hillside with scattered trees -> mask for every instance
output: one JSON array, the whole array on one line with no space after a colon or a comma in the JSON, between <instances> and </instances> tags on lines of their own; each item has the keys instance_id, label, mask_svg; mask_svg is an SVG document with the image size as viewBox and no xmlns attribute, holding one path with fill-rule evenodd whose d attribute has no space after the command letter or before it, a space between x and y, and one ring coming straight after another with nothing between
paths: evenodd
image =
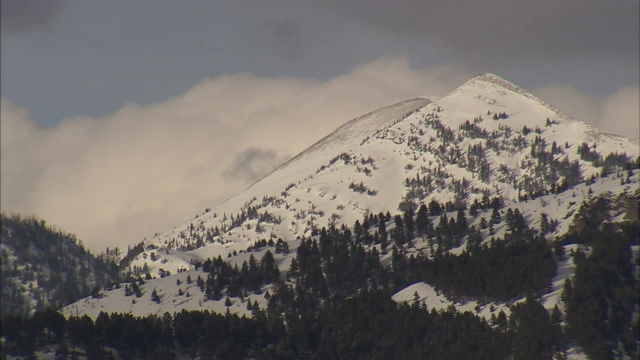
<instances>
[{"instance_id":1,"label":"hillside with scattered trees","mask_svg":"<svg viewBox=\"0 0 640 360\"><path fill-rule=\"evenodd\" d=\"M120 281L119 269L114 263L106 261L90 253L75 236L63 232L47 225L45 221L32 217L27 218L2 213L1 218L0 249L2 278L0 303L2 314L26 314L52 307L57 308L67 305L89 295L100 296L100 291L106 287L115 285Z\"/></svg>"}]
</instances>

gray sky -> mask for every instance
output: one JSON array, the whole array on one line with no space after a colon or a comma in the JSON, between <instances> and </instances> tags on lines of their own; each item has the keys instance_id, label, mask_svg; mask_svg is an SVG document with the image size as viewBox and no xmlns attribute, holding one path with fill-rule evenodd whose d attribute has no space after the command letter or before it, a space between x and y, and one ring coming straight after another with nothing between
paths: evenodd
<instances>
[{"instance_id":1,"label":"gray sky","mask_svg":"<svg viewBox=\"0 0 640 360\"><path fill-rule=\"evenodd\" d=\"M274 1L242 0L193 1L149 0L126 1L2 0L1 84L2 104L2 210L36 214L78 235L94 250L102 250L108 243L127 244L168 229L227 198L351 118L392 103L422 95L441 95L476 73L491 71L538 95L570 115L611 132L638 138L639 1L631 0L603 1L599 0L479 1L286 0Z\"/></svg>"}]
</instances>

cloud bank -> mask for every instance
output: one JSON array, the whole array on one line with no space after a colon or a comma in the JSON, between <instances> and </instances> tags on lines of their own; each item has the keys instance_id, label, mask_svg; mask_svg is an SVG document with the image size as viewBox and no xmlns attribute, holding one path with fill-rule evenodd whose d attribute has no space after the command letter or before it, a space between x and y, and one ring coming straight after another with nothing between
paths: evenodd
<instances>
[{"instance_id":1,"label":"cloud bank","mask_svg":"<svg viewBox=\"0 0 640 360\"><path fill-rule=\"evenodd\" d=\"M77 234L90 249L97 252L116 246L123 248L157 232L163 232L226 200L347 121L378 108L426 94L442 95L473 75L466 68L438 67L423 70L412 68L404 58L384 58L356 67L347 73L325 81L296 78L266 78L244 73L203 80L184 94L160 103L144 106L131 104L108 116L100 118L78 117L65 120L50 129L37 126L26 109L15 106L7 98L1 101L1 207L3 211L34 214L67 231ZM596 99L566 87L547 87L536 90L537 94L571 116L582 119L604 130L638 138L638 88L624 88L606 99Z\"/></svg>"},{"instance_id":2,"label":"cloud bank","mask_svg":"<svg viewBox=\"0 0 640 360\"><path fill-rule=\"evenodd\" d=\"M445 67L422 70L412 69L403 58L383 58L326 81L296 78L266 78L244 73L203 80L184 94L160 103L144 106L131 104L108 116L100 118L78 117L64 120L51 128L38 127L26 109L15 106L7 98L1 102L1 174L1 210L36 215L65 230L77 234L90 249L97 251L116 246L125 247L157 232L166 231L234 195L345 122L378 108L425 94L443 94L472 75L464 70Z\"/></svg>"},{"instance_id":3,"label":"cloud bank","mask_svg":"<svg viewBox=\"0 0 640 360\"><path fill-rule=\"evenodd\" d=\"M574 118L592 125L604 131L636 139L640 138L640 87L624 87L609 96L602 98L586 95L571 87L563 86L548 86L534 90L535 94L546 101L551 103L562 112Z\"/></svg>"}]
</instances>

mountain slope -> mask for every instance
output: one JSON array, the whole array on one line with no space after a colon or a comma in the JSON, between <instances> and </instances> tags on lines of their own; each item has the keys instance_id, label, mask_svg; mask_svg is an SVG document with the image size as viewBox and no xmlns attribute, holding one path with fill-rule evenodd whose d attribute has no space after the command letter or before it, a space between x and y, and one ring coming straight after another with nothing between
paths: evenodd
<instances>
[{"instance_id":1,"label":"mountain slope","mask_svg":"<svg viewBox=\"0 0 640 360\"><path fill-rule=\"evenodd\" d=\"M504 204L560 191L618 169L638 158L638 141L601 132L581 122L569 118L527 92L492 74L484 74L471 79L435 102L424 99L415 99L378 110L348 123L223 204L198 216L190 222L144 241L147 247L183 251L204 248L182 259L175 259L164 268L173 272L182 267L189 268L190 259L222 255L245 249L259 239L288 240L310 235L317 229L331 225L350 224L370 213L396 212L435 200L452 209L469 207L474 201L499 196ZM140 256L131 265L142 267L144 262Z\"/></svg>"},{"instance_id":2,"label":"mountain slope","mask_svg":"<svg viewBox=\"0 0 640 360\"><path fill-rule=\"evenodd\" d=\"M446 321L476 321L506 338L496 343L502 353L514 356L585 358L579 347L593 357L634 356L640 344L633 336L638 320L637 293L640 249L637 213L640 198L639 141L604 133L564 115L527 92L492 74L474 77L435 102L419 98L381 109L348 123L223 204L170 231L144 240L122 260L131 260L125 286L102 293L100 298L86 298L63 309L65 316L86 315L96 320L101 312L120 312L143 316L180 312L209 310L283 322L280 340L297 338L304 346L291 351L304 357L326 345L344 350L343 333L355 333L353 324L341 320L354 314L340 313L334 326L340 335L324 334L333 341L323 345L310 341L325 324L323 316L347 302L358 302L354 309L381 305L381 299L410 304L412 312L453 317ZM449 340L445 337L428 344L433 334L415 333L425 354ZM387 318L385 322L397 326L407 320ZM299 335L303 327L314 336Z\"/></svg>"},{"instance_id":3,"label":"mountain slope","mask_svg":"<svg viewBox=\"0 0 640 360\"><path fill-rule=\"evenodd\" d=\"M97 317L101 311L130 313L137 315L172 313L184 310L208 310L221 313L228 311L251 317L252 310L247 308L246 300L250 299L264 309L269 301L264 295L273 291L273 285L265 284L259 293L245 295L245 299L232 297L232 305L226 306L224 296L217 300L208 299L206 292L198 288L196 278L207 279L208 273L200 267L194 268L194 261L203 262L207 257L214 258L209 249L204 248L186 252L152 249L145 250L147 269L153 278L145 280L140 286L143 295L137 297L122 288L105 291L100 298L86 298L63 309L66 315L86 314L93 318ZM529 229L542 229L543 213L550 223L546 237L553 240L560 239L575 223L581 204L603 196L611 200L615 205L608 217L618 222L633 220L632 210L627 209L640 199L640 172L636 169L629 178L624 177L626 184L621 187L618 173L596 180L592 185L582 184L560 194L545 195L536 199L505 205L500 212L504 218L508 212L517 210L524 215ZM432 297L433 290L429 284L410 286L393 298L399 301L413 300L416 290L421 299L427 300L428 309L445 309L453 303L461 311L471 311L487 319L502 312L509 314L509 303L475 300L458 303L441 294ZM288 241L288 252L278 251L276 244L256 247L248 251L241 250L225 259L231 266L242 267L243 262L249 262L251 256L260 261L267 251L274 253L275 260L283 276L288 272L301 240ZM558 273L552 279L549 290L543 297L542 304L550 311L556 306L562 307L561 295L565 281L574 277L575 265L571 256L558 261ZM504 220L489 226L481 225L492 218L492 207L479 209L477 215L468 217L468 226L478 228L485 246L490 244L491 240L504 238L510 230ZM433 255L435 238L420 236L412 239L411 246L399 247L405 256ZM380 253L381 264L388 265L392 262L392 252L383 250L379 241L366 248L376 248ZM468 238L464 238L448 251L452 254L460 254L467 249ZM429 216L435 232L440 227L441 216ZM580 247L575 244L565 244L565 252L570 253ZM161 296L163 301L153 301L150 296L155 289ZM387 231L393 235L395 226L391 220L387 225ZM377 227L373 224L369 232L376 238ZM449 219L456 217L456 211L445 213ZM169 270L170 276L166 276L166 270L179 267L180 271ZM640 247L635 246L636 256L640 255Z\"/></svg>"},{"instance_id":4,"label":"mountain slope","mask_svg":"<svg viewBox=\"0 0 640 360\"><path fill-rule=\"evenodd\" d=\"M76 301L109 284L120 282L119 271L115 264L106 262L89 253L74 236L60 232L46 225L44 221L33 218L23 218L4 214L0 216L1 223L0 246L2 259L1 266L2 279L1 314L26 314L52 306L61 307Z\"/></svg>"}]
</instances>

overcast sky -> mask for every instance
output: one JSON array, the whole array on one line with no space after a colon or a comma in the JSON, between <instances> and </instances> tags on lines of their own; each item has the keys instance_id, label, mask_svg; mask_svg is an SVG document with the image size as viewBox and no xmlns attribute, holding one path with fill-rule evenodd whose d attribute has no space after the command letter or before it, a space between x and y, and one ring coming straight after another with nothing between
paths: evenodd
<instances>
[{"instance_id":1,"label":"overcast sky","mask_svg":"<svg viewBox=\"0 0 640 360\"><path fill-rule=\"evenodd\" d=\"M348 120L375 109L416 96L441 96L474 74L493 72L542 97L569 115L606 130L638 139L639 57L639 2L635 0L540 0L536 1L356 0L228 0L204 1L140 0L78 1L66 0L1 0L1 116L1 210L37 215L79 237L95 252L114 245L124 246L177 225L234 194Z\"/></svg>"}]
</instances>

